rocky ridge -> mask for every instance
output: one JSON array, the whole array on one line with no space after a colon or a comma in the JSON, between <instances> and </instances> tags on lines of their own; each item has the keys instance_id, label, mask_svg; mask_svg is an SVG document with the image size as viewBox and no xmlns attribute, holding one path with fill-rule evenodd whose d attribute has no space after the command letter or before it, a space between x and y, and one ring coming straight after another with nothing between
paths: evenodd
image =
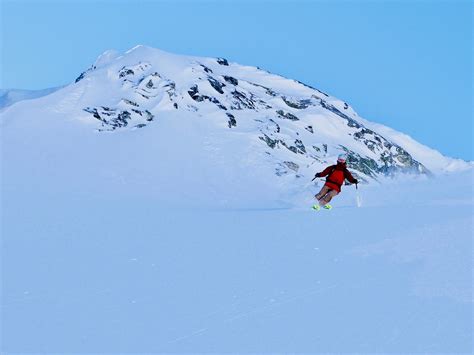
<instances>
[{"instance_id":1,"label":"rocky ridge","mask_svg":"<svg viewBox=\"0 0 474 355\"><path fill-rule=\"evenodd\" d=\"M118 65L124 56L114 60L107 70L107 80L117 84L115 94L119 93L121 97L114 105L87 106L83 108L98 125L98 131L112 131L143 128L164 116L168 110L179 110L188 115L209 115L221 117L221 125L227 129L238 131L240 127L251 127L261 143L261 149L274 158L275 173L280 176L292 174L298 177L302 171L316 162L321 165L332 164L336 155L341 152L348 153L348 165L363 180L368 181L382 175L391 175L399 173L430 174L429 170L420 162L416 160L403 148L362 124L353 109L346 103L336 99L319 90L294 80L286 79L256 68L245 67L222 58L190 58L177 71L177 78L170 76L170 71L162 68L146 57L151 55L166 56L163 52L141 47L136 60L128 57L127 65ZM76 84L95 73L97 67L93 66L76 78ZM286 91L285 86L292 88Z\"/></svg>"}]
</instances>

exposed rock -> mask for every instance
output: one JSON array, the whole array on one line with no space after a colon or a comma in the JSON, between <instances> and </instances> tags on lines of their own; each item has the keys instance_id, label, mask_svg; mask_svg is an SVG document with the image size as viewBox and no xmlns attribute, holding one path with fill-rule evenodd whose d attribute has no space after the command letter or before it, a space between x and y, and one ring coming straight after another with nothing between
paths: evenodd
<instances>
[{"instance_id":1,"label":"exposed rock","mask_svg":"<svg viewBox=\"0 0 474 355\"><path fill-rule=\"evenodd\" d=\"M259 98L258 99L255 95L251 94L251 100L254 102L257 109L271 109L272 107L272 106L268 104L263 100Z\"/></svg>"},{"instance_id":2,"label":"exposed rock","mask_svg":"<svg viewBox=\"0 0 474 355\"><path fill-rule=\"evenodd\" d=\"M312 126L308 126L304 128L306 129L306 130L312 133L314 133L313 127Z\"/></svg>"},{"instance_id":3,"label":"exposed rock","mask_svg":"<svg viewBox=\"0 0 474 355\"><path fill-rule=\"evenodd\" d=\"M101 118L96 108L93 108L87 107L83 109L85 110L83 111L85 111L92 114L94 118L98 119L100 120Z\"/></svg>"},{"instance_id":4,"label":"exposed rock","mask_svg":"<svg viewBox=\"0 0 474 355\"><path fill-rule=\"evenodd\" d=\"M263 137L260 136L259 139L260 139L266 143L269 147L273 149L277 146L278 142L278 140L272 139L268 136L265 133Z\"/></svg>"},{"instance_id":5,"label":"exposed rock","mask_svg":"<svg viewBox=\"0 0 474 355\"><path fill-rule=\"evenodd\" d=\"M318 145L312 145L312 148L317 152L317 156L319 156L323 157L327 156L327 144L320 144Z\"/></svg>"},{"instance_id":6,"label":"exposed rock","mask_svg":"<svg viewBox=\"0 0 474 355\"><path fill-rule=\"evenodd\" d=\"M220 101L213 97L209 99L209 101L215 104L216 104L216 106L223 110L227 110L227 107L220 103Z\"/></svg>"},{"instance_id":7,"label":"exposed rock","mask_svg":"<svg viewBox=\"0 0 474 355\"><path fill-rule=\"evenodd\" d=\"M306 149L301 140L295 140L294 145L290 145L283 140L279 140L280 143L286 148L292 152L296 154L304 154L306 153Z\"/></svg>"},{"instance_id":8,"label":"exposed rock","mask_svg":"<svg viewBox=\"0 0 474 355\"><path fill-rule=\"evenodd\" d=\"M297 109L306 109L310 104L311 106L311 100L309 99L296 100L288 98L284 96L282 96L282 100L290 107Z\"/></svg>"},{"instance_id":9,"label":"exposed rock","mask_svg":"<svg viewBox=\"0 0 474 355\"><path fill-rule=\"evenodd\" d=\"M247 82L250 84L254 86L259 87L264 89L267 95L268 94L269 96L276 97L277 95L277 93L271 89L265 86L251 82Z\"/></svg>"},{"instance_id":10,"label":"exposed rock","mask_svg":"<svg viewBox=\"0 0 474 355\"><path fill-rule=\"evenodd\" d=\"M166 82L163 86L163 87L166 91L170 100L173 100L174 97L177 97L176 90L176 83L170 80L166 80Z\"/></svg>"},{"instance_id":11,"label":"exposed rock","mask_svg":"<svg viewBox=\"0 0 474 355\"><path fill-rule=\"evenodd\" d=\"M101 131L110 131L128 126L132 122L143 120L144 117L146 121L152 121L154 118L153 114L148 110L142 111L135 109L131 109L131 111L123 110L118 110L107 107L102 106L98 108L85 107L84 111L92 114L94 118L95 118L101 122L102 129L98 129Z\"/></svg>"},{"instance_id":12,"label":"exposed rock","mask_svg":"<svg viewBox=\"0 0 474 355\"><path fill-rule=\"evenodd\" d=\"M123 78L129 76L133 76L137 74L137 73L144 72L150 68L151 68L151 64L146 62L139 62L138 64L130 66L126 66L122 67L119 71L119 78Z\"/></svg>"},{"instance_id":13,"label":"exposed rock","mask_svg":"<svg viewBox=\"0 0 474 355\"><path fill-rule=\"evenodd\" d=\"M280 125L277 123L272 119L268 120L273 123L276 127L276 133L280 133Z\"/></svg>"},{"instance_id":14,"label":"exposed rock","mask_svg":"<svg viewBox=\"0 0 474 355\"><path fill-rule=\"evenodd\" d=\"M235 78L231 76L224 75L223 77L225 81L233 85L237 86L238 84L238 80Z\"/></svg>"},{"instance_id":15,"label":"exposed rock","mask_svg":"<svg viewBox=\"0 0 474 355\"><path fill-rule=\"evenodd\" d=\"M346 115L339 110L334 106L322 99L318 99L320 100L320 105L324 108L332 112L342 118L346 120L349 127L361 128L362 126L357 121Z\"/></svg>"},{"instance_id":16,"label":"exposed rock","mask_svg":"<svg viewBox=\"0 0 474 355\"><path fill-rule=\"evenodd\" d=\"M146 110L144 112L146 116L146 120L148 121L152 121L154 118L154 116L150 111Z\"/></svg>"},{"instance_id":17,"label":"exposed rock","mask_svg":"<svg viewBox=\"0 0 474 355\"><path fill-rule=\"evenodd\" d=\"M299 169L299 165L293 162L289 161L285 161L282 163L278 163L276 167L275 168L275 173L277 176L281 176L288 175L292 170L292 172L297 173ZM295 177L299 178L301 175L296 174Z\"/></svg>"},{"instance_id":18,"label":"exposed rock","mask_svg":"<svg viewBox=\"0 0 474 355\"><path fill-rule=\"evenodd\" d=\"M130 112L126 111L121 111L123 112L120 112L115 120L106 122L108 121L103 122L110 125L111 125L115 128L119 127L123 127L127 126L128 122L129 119L130 121L131 116Z\"/></svg>"},{"instance_id":19,"label":"exposed rock","mask_svg":"<svg viewBox=\"0 0 474 355\"><path fill-rule=\"evenodd\" d=\"M231 128L236 126L237 122L234 116L230 113L226 113L226 115L227 115L229 119L228 120L228 127Z\"/></svg>"},{"instance_id":20,"label":"exposed rock","mask_svg":"<svg viewBox=\"0 0 474 355\"><path fill-rule=\"evenodd\" d=\"M233 102L233 106L230 108L239 110L246 109L255 109L255 104L253 100L249 98L243 93L237 90L233 90L232 93L234 99Z\"/></svg>"},{"instance_id":21,"label":"exposed rock","mask_svg":"<svg viewBox=\"0 0 474 355\"><path fill-rule=\"evenodd\" d=\"M202 64L199 64L204 70L206 73L213 73L213 71L209 68L206 66Z\"/></svg>"},{"instance_id":22,"label":"exposed rock","mask_svg":"<svg viewBox=\"0 0 474 355\"><path fill-rule=\"evenodd\" d=\"M221 89L226 86L224 83L222 83L215 79L211 77L208 77L208 80L210 84L218 93L222 94L225 92Z\"/></svg>"},{"instance_id":23,"label":"exposed rock","mask_svg":"<svg viewBox=\"0 0 474 355\"><path fill-rule=\"evenodd\" d=\"M297 80L293 80L296 82L306 87L316 91L320 93L326 97L328 97L330 96L326 93L316 88L302 82Z\"/></svg>"},{"instance_id":24,"label":"exposed rock","mask_svg":"<svg viewBox=\"0 0 474 355\"><path fill-rule=\"evenodd\" d=\"M282 110L281 110L276 111L276 112L280 118L286 119L294 121L298 121L299 119L299 118L292 114L288 112L286 113Z\"/></svg>"},{"instance_id":25,"label":"exposed rock","mask_svg":"<svg viewBox=\"0 0 474 355\"><path fill-rule=\"evenodd\" d=\"M375 160L368 157L363 157L356 153L351 151L347 151L348 154L347 163L348 168L362 173L370 177L375 177L375 175L379 170L378 164Z\"/></svg>"},{"instance_id":26,"label":"exposed rock","mask_svg":"<svg viewBox=\"0 0 474 355\"><path fill-rule=\"evenodd\" d=\"M199 86L195 85L188 90L188 94L190 95L192 99L198 102L202 102L204 99L204 97L200 95L199 94L198 87Z\"/></svg>"},{"instance_id":27,"label":"exposed rock","mask_svg":"<svg viewBox=\"0 0 474 355\"><path fill-rule=\"evenodd\" d=\"M96 66L94 65L93 64L90 68L83 72L75 79L75 83L76 83L82 80L87 74L87 73L96 69Z\"/></svg>"},{"instance_id":28,"label":"exposed rock","mask_svg":"<svg viewBox=\"0 0 474 355\"><path fill-rule=\"evenodd\" d=\"M319 156L320 155L324 157L327 156L327 151L328 147L327 144L320 144L319 146L317 145L312 145L312 148L318 153L322 153L317 155Z\"/></svg>"},{"instance_id":29,"label":"exposed rock","mask_svg":"<svg viewBox=\"0 0 474 355\"><path fill-rule=\"evenodd\" d=\"M400 150L395 149L395 152L388 150L383 151L380 155L380 161L378 162L372 158L364 157L359 154L349 150L345 147L341 146L348 155L347 165L352 169L375 179L377 175L381 174L386 175L392 175L399 172L408 173L423 173L428 175L432 174L423 165L416 161L400 147Z\"/></svg>"},{"instance_id":30,"label":"exposed rock","mask_svg":"<svg viewBox=\"0 0 474 355\"><path fill-rule=\"evenodd\" d=\"M115 114L116 110L114 109L108 108L110 107L101 106L102 111L101 113L102 115L111 116Z\"/></svg>"},{"instance_id":31,"label":"exposed rock","mask_svg":"<svg viewBox=\"0 0 474 355\"><path fill-rule=\"evenodd\" d=\"M278 176L283 176L288 174L288 169L286 165L279 163L275 168L275 174Z\"/></svg>"},{"instance_id":32,"label":"exposed rock","mask_svg":"<svg viewBox=\"0 0 474 355\"><path fill-rule=\"evenodd\" d=\"M150 96L149 96L137 91L137 95L138 94L141 96L146 99L150 99Z\"/></svg>"},{"instance_id":33,"label":"exposed rock","mask_svg":"<svg viewBox=\"0 0 474 355\"><path fill-rule=\"evenodd\" d=\"M215 104L220 108L224 110L228 110L225 106L220 103L220 101L213 97L210 97L206 95L200 95L198 90L198 86L194 85L188 90L188 94L190 95L192 99L198 102L202 102L202 101L206 100Z\"/></svg>"},{"instance_id":34,"label":"exposed rock","mask_svg":"<svg viewBox=\"0 0 474 355\"><path fill-rule=\"evenodd\" d=\"M75 83L79 82L81 80L85 77L86 73L85 71L83 72L75 79Z\"/></svg>"},{"instance_id":35,"label":"exposed rock","mask_svg":"<svg viewBox=\"0 0 474 355\"><path fill-rule=\"evenodd\" d=\"M286 148L292 152L296 154L298 153L298 151L297 147L290 145L289 145L284 141L280 140L281 144Z\"/></svg>"},{"instance_id":36,"label":"exposed rock","mask_svg":"<svg viewBox=\"0 0 474 355\"><path fill-rule=\"evenodd\" d=\"M222 58L217 58L217 60L216 60L218 64L225 66L228 66L229 64L227 60L228 59Z\"/></svg>"},{"instance_id":37,"label":"exposed rock","mask_svg":"<svg viewBox=\"0 0 474 355\"><path fill-rule=\"evenodd\" d=\"M293 162L289 161L284 161L283 163L290 169L296 172L298 172L299 168L299 165Z\"/></svg>"},{"instance_id":38,"label":"exposed rock","mask_svg":"<svg viewBox=\"0 0 474 355\"><path fill-rule=\"evenodd\" d=\"M122 78L129 75L133 75L135 74L133 70L131 69L126 68L122 68L119 72L119 78Z\"/></svg>"},{"instance_id":39,"label":"exposed rock","mask_svg":"<svg viewBox=\"0 0 474 355\"><path fill-rule=\"evenodd\" d=\"M122 101L127 104L132 106L139 107L139 106L136 102L123 98Z\"/></svg>"},{"instance_id":40,"label":"exposed rock","mask_svg":"<svg viewBox=\"0 0 474 355\"><path fill-rule=\"evenodd\" d=\"M295 141L295 145L298 150L298 152L302 153L302 154L306 153L306 149L302 141L298 139L296 140Z\"/></svg>"}]
</instances>

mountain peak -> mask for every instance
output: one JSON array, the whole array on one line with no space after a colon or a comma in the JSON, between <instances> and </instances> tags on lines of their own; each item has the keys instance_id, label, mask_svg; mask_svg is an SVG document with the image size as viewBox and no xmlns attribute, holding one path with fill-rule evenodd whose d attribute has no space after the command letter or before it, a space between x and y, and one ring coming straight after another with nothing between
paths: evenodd
<instances>
[{"instance_id":1,"label":"mountain peak","mask_svg":"<svg viewBox=\"0 0 474 355\"><path fill-rule=\"evenodd\" d=\"M257 67L240 65L223 58L196 57L172 54L149 46L139 45L122 54L112 50L104 52L91 67L80 75L74 83L59 91L42 109L78 127L98 132L101 137L121 132L120 137L130 136L127 146L133 143L137 134L147 136L148 142L144 147L153 147L157 136L164 145L157 151L146 149L150 163L156 159L162 161L167 153L167 172L175 169L173 164L186 164L187 158L199 163L198 169L205 173L204 180L214 179L208 176L218 176L219 185L229 183L245 173L259 179L264 176L267 182L273 176L277 185L287 182L292 184L303 185L326 166L334 164L338 153L348 154L348 167L359 180L367 182L401 174L424 175L450 170L469 169L470 164L448 158L386 127L364 120L345 102L329 95L323 91L294 80L270 73Z\"/></svg>"},{"instance_id":2,"label":"mountain peak","mask_svg":"<svg viewBox=\"0 0 474 355\"><path fill-rule=\"evenodd\" d=\"M162 56L172 57L173 55L174 57L179 56L178 55L170 53L160 49L145 45L136 45L124 53L124 57L129 57L127 56L138 58L150 58Z\"/></svg>"}]
</instances>

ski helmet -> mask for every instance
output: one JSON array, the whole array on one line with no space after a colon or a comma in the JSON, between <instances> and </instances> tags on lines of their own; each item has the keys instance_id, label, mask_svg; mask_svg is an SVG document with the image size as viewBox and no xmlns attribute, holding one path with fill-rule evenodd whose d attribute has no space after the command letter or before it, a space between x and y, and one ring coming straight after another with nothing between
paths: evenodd
<instances>
[{"instance_id":1,"label":"ski helmet","mask_svg":"<svg viewBox=\"0 0 474 355\"><path fill-rule=\"evenodd\" d=\"M341 163L345 163L347 158L347 155L345 154L340 154L338 157L337 161Z\"/></svg>"}]
</instances>

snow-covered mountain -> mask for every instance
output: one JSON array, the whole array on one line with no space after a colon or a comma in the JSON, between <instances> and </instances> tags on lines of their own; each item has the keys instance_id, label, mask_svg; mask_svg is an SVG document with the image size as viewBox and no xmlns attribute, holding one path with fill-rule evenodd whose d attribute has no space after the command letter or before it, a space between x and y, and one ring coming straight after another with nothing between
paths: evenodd
<instances>
[{"instance_id":1,"label":"snow-covered mountain","mask_svg":"<svg viewBox=\"0 0 474 355\"><path fill-rule=\"evenodd\" d=\"M12 164L19 164L20 144L34 130L35 138L29 139L29 152L38 150L44 154L34 161L47 163L37 169L44 172L47 166L61 166L63 171L76 171L68 180L86 181L96 175L95 183L112 180L116 183L126 180L149 191L157 186L192 186L217 196L232 186L235 198L250 191L249 185L261 192L272 186L268 193L274 195L274 187L291 195L289 186L304 188L317 171L334 162L339 153L348 152L348 166L360 180L368 182L403 173L423 175L470 168L470 163L448 158L387 127L369 122L360 117L349 104L302 83L276 75L255 67L239 65L222 58L205 58L176 55L145 46L138 46L123 54L108 50L87 70L79 75L75 82L46 96L33 100L19 102L2 111L7 151L12 148ZM58 150L71 144L70 161L58 156ZM34 163L25 161L21 169ZM57 171L50 170L49 175L57 176ZM30 155L24 159L32 160Z\"/></svg>"}]
</instances>

